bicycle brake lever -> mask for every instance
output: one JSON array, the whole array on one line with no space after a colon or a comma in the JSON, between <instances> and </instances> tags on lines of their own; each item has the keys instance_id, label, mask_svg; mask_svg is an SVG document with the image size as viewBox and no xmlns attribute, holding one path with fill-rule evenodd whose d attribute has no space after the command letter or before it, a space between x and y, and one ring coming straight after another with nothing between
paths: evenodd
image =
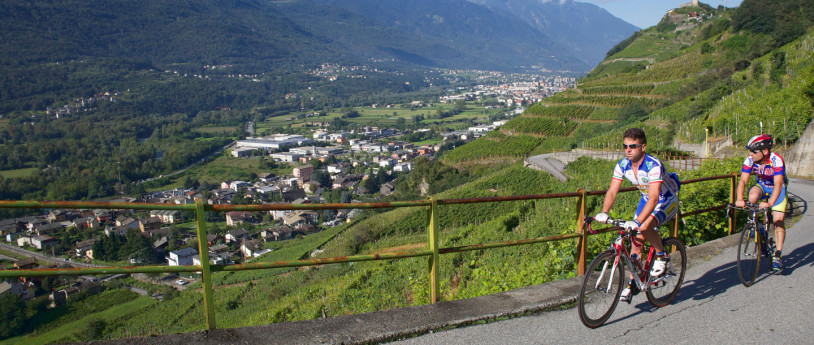
<instances>
[{"instance_id":1,"label":"bicycle brake lever","mask_svg":"<svg viewBox=\"0 0 814 345\"><path fill-rule=\"evenodd\" d=\"M593 218L588 216L587 218L586 216L585 223L586 227L590 234L597 234L598 232L593 230L591 225L593 220L594 220Z\"/></svg>"}]
</instances>

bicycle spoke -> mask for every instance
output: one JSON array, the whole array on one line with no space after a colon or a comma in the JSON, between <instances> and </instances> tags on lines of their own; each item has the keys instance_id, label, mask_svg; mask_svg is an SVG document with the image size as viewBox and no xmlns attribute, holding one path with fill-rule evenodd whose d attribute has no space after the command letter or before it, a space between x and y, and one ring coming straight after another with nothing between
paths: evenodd
<instances>
[{"instance_id":1,"label":"bicycle spoke","mask_svg":"<svg viewBox=\"0 0 814 345\"><path fill-rule=\"evenodd\" d=\"M578 298L579 310L579 314L582 321L587 327L594 328L600 326L609 318L618 303L618 300L624 280L624 269L615 258L614 252L607 251L599 254L590 264L585 274Z\"/></svg>"},{"instance_id":2,"label":"bicycle spoke","mask_svg":"<svg viewBox=\"0 0 814 345\"><path fill-rule=\"evenodd\" d=\"M745 225L742 231L738 248L737 264L739 277L744 286L749 286L753 284L757 276L759 270L760 258L762 254L761 247L762 243L754 223L750 223Z\"/></svg>"}]
</instances>

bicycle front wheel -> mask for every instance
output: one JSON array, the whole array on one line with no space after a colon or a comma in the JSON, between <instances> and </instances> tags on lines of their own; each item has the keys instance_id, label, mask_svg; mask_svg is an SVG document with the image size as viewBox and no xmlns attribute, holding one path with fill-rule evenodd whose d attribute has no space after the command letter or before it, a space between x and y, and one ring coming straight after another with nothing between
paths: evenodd
<instances>
[{"instance_id":1,"label":"bicycle front wheel","mask_svg":"<svg viewBox=\"0 0 814 345\"><path fill-rule=\"evenodd\" d=\"M772 263L773 255L776 249L776 233L774 224L770 223L766 229L765 237L761 237L761 246L765 258L766 266L767 270L772 270Z\"/></svg>"},{"instance_id":2,"label":"bicycle front wheel","mask_svg":"<svg viewBox=\"0 0 814 345\"><path fill-rule=\"evenodd\" d=\"M737 260L738 274L741 281L744 286L751 286L754 282L758 274L761 256L761 248L763 244L760 236L754 223L748 223L742 228L740 239L738 246Z\"/></svg>"},{"instance_id":3,"label":"bicycle front wheel","mask_svg":"<svg viewBox=\"0 0 814 345\"><path fill-rule=\"evenodd\" d=\"M621 262L612 250L608 250L601 253L591 262L586 271L578 297L578 309L580 318L584 325L590 328L596 328L605 323L612 313L619 302L619 298L624 282L624 268Z\"/></svg>"},{"instance_id":4,"label":"bicycle front wheel","mask_svg":"<svg viewBox=\"0 0 814 345\"><path fill-rule=\"evenodd\" d=\"M685 246L681 241L674 237L669 237L661 241L665 250L668 254L669 260L666 264L664 273L658 277L650 277L646 291L646 295L651 304L657 307L662 307L670 303L676 296L683 282L687 263Z\"/></svg>"}]
</instances>

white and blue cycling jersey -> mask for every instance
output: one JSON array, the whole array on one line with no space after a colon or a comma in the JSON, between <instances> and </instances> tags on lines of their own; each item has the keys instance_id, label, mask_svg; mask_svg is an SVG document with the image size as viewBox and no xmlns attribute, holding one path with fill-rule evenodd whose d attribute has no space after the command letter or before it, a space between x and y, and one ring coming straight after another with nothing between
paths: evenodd
<instances>
[{"instance_id":1,"label":"white and blue cycling jersey","mask_svg":"<svg viewBox=\"0 0 814 345\"><path fill-rule=\"evenodd\" d=\"M678 207L678 192L680 188L680 183L677 176L674 173L668 174L662 162L649 154L645 154L642 162L638 169L634 173L633 164L629 159L624 158L618 162L614 169L613 178L620 180L627 179L641 192L642 196L638 205L635 217L638 217L645 205L649 199L649 194L650 186L655 183L660 183L659 199L657 204L651 215L661 224L670 219L677 213Z\"/></svg>"},{"instance_id":2,"label":"white and blue cycling jersey","mask_svg":"<svg viewBox=\"0 0 814 345\"><path fill-rule=\"evenodd\" d=\"M663 200L666 198L671 198L677 194L679 186L676 178L669 178L663 163L658 159L646 153L641 164L635 173L632 162L628 159L624 158L618 162L614 170L613 179L623 180L625 178L631 182L642 194L642 196L645 200L649 199L649 189L651 184L661 182L659 200Z\"/></svg>"}]
</instances>

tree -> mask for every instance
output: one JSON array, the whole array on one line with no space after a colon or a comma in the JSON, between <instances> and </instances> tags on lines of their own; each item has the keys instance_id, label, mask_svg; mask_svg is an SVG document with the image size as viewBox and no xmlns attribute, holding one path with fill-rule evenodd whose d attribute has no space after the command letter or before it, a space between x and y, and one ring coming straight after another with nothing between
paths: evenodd
<instances>
[{"instance_id":1,"label":"tree","mask_svg":"<svg viewBox=\"0 0 814 345\"><path fill-rule=\"evenodd\" d=\"M85 339L91 340L100 338L104 334L104 330L108 324L105 321L94 317L87 323L84 332Z\"/></svg>"},{"instance_id":2,"label":"tree","mask_svg":"<svg viewBox=\"0 0 814 345\"><path fill-rule=\"evenodd\" d=\"M312 180L317 182L321 184L319 185L326 190L330 189L332 185L331 181L330 176L328 173L321 170L316 170L312 176Z\"/></svg>"},{"instance_id":3,"label":"tree","mask_svg":"<svg viewBox=\"0 0 814 345\"><path fill-rule=\"evenodd\" d=\"M456 102L455 100L454 108L455 114L458 114L462 112L466 109L466 101L464 100L457 100Z\"/></svg>"},{"instance_id":4,"label":"tree","mask_svg":"<svg viewBox=\"0 0 814 345\"><path fill-rule=\"evenodd\" d=\"M184 180L184 184L183 182L184 188L190 189L194 189L197 188L199 184L197 180L193 180L191 176L187 175Z\"/></svg>"},{"instance_id":5,"label":"tree","mask_svg":"<svg viewBox=\"0 0 814 345\"><path fill-rule=\"evenodd\" d=\"M0 339L6 338L17 335L23 330L25 323L25 304L16 294L8 293L0 296L0 318Z\"/></svg>"},{"instance_id":6,"label":"tree","mask_svg":"<svg viewBox=\"0 0 814 345\"><path fill-rule=\"evenodd\" d=\"M371 175L365 180L364 181L364 185L363 183L364 188L368 190L368 193L375 193L379 191L380 187L380 185L378 180L375 175ZM380 169L380 171L382 170L384 169Z\"/></svg>"},{"instance_id":7,"label":"tree","mask_svg":"<svg viewBox=\"0 0 814 345\"><path fill-rule=\"evenodd\" d=\"M352 200L352 194L351 192L346 190L347 191L342 191L340 195L340 199L339 202L342 203L350 203Z\"/></svg>"}]
</instances>

